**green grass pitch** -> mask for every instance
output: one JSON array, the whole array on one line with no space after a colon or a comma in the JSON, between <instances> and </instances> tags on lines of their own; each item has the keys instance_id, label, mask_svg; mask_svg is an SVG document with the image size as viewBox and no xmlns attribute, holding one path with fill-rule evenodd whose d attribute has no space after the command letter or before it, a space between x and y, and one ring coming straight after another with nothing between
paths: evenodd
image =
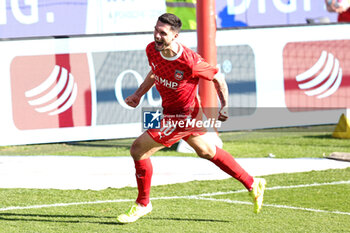
<instances>
[{"instance_id":1,"label":"green grass pitch","mask_svg":"<svg viewBox=\"0 0 350 233\"><path fill-rule=\"evenodd\" d=\"M98 191L88 190L24 189L0 189L0 232L140 232L302 232L350 232L350 168L339 169L288 174L279 174L264 176L268 183L262 212L258 215L253 213L253 207L250 202L250 198L241 184L232 179L212 181L196 181L180 184L153 186L151 192L153 208L152 213L132 224L118 225L115 220L117 215L126 211L136 197L137 188L106 189ZM272 153L280 158L309 157L321 157L335 151L350 152L350 144L348 140L339 140L331 137L331 132L326 128L325 132L314 130L271 131L235 132L221 134L225 149L237 157L265 157ZM130 139L22 146L0 147L0 155L27 155L38 154L104 156L126 156L132 140ZM178 154L171 148L155 155L196 156L192 154Z\"/></svg>"}]
</instances>

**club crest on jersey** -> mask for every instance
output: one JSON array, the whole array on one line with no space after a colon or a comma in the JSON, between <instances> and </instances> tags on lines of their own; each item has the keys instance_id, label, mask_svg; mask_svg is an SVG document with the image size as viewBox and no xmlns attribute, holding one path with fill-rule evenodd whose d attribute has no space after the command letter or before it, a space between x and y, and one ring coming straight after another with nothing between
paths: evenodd
<instances>
[{"instance_id":1,"label":"club crest on jersey","mask_svg":"<svg viewBox=\"0 0 350 233\"><path fill-rule=\"evenodd\" d=\"M183 79L184 72L179 70L175 70L175 79L179 81Z\"/></svg>"}]
</instances>

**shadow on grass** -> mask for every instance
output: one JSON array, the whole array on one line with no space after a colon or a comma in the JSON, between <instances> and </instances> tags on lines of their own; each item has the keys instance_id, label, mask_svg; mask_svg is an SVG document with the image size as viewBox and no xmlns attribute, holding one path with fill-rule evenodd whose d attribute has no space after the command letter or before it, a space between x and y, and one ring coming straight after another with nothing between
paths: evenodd
<instances>
[{"instance_id":1,"label":"shadow on grass","mask_svg":"<svg viewBox=\"0 0 350 233\"><path fill-rule=\"evenodd\" d=\"M66 223L85 223L98 224L115 225L119 225L116 221L112 221L108 222L104 221L96 221L80 220L77 218L82 218L86 219L90 218L101 219L113 219L117 218L114 216L102 216L80 215L59 215L27 214L5 213L0 213L0 222L3 221L13 221L34 222L39 222ZM61 218L63 218L68 218L65 220ZM77 220L72 220L75 219Z\"/></svg>"},{"instance_id":2,"label":"shadow on grass","mask_svg":"<svg viewBox=\"0 0 350 233\"><path fill-rule=\"evenodd\" d=\"M86 141L68 142L65 144L72 146L94 147L114 148L121 148L130 149L131 146L134 139L131 139L126 142L110 141L90 141L92 142ZM174 143L171 147L166 147L161 150L163 151L176 151L177 149L178 143Z\"/></svg>"},{"instance_id":3,"label":"shadow on grass","mask_svg":"<svg viewBox=\"0 0 350 233\"><path fill-rule=\"evenodd\" d=\"M152 217L148 217L148 219L153 220L159 220L176 221L185 221L202 222L225 222L227 223L231 221L224 220L208 219L203 219L193 218L195 219L187 218L162 218Z\"/></svg>"},{"instance_id":4,"label":"shadow on grass","mask_svg":"<svg viewBox=\"0 0 350 233\"><path fill-rule=\"evenodd\" d=\"M332 135L333 134L324 134L322 135L307 135L303 136L303 138L316 139L332 139L337 140L337 138L333 138Z\"/></svg>"},{"instance_id":5,"label":"shadow on grass","mask_svg":"<svg viewBox=\"0 0 350 233\"><path fill-rule=\"evenodd\" d=\"M97 142L93 141L92 142L80 141L82 142L76 141L78 142L68 142L65 144L72 146L90 147L94 147L99 148L97 147L110 148L125 148L130 149L131 145L131 143L109 143L111 142L102 143L101 141Z\"/></svg>"},{"instance_id":6,"label":"shadow on grass","mask_svg":"<svg viewBox=\"0 0 350 233\"><path fill-rule=\"evenodd\" d=\"M57 223L83 223L111 225L126 225L116 222L116 216L103 216L81 215L58 215L36 214L29 214L7 213L0 213L0 221L12 221L35 222L45 222L50 223L48 222ZM146 217L141 220L174 221L182 221L205 222L219 222L226 223L231 222L226 220L211 219L185 218L168 218ZM111 221L97 221L81 220L78 218L89 219L87 218L102 219L111 219Z\"/></svg>"},{"instance_id":7,"label":"shadow on grass","mask_svg":"<svg viewBox=\"0 0 350 233\"><path fill-rule=\"evenodd\" d=\"M14 216L31 217L39 217L43 218L47 217L52 218L52 217L63 218L115 218L111 216L102 216L84 215L57 215L39 214L28 214L10 213L0 213L0 217L5 216Z\"/></svg>"}]
</instances>

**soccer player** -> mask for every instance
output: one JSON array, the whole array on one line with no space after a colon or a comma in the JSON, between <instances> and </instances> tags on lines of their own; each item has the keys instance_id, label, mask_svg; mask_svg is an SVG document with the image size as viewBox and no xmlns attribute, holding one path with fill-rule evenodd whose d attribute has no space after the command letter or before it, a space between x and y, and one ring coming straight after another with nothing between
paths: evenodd
<instances>
[{"instance_id":1,"label":"soccer player","mask_svg":"<svg viewBox=\"0 0 350 233\"><path fill-rule=\"evenodd\" d=\"M138 105L141 98L154 84L162 97L163 116L173 116L176 121L189 116L195 119L200 113L200 104L197 95L197 88L199 79L213 81L221 104L217 120L224 121L228 118L227 108L228 104L228 88L223 76L218 73L218 69L208 64L195 52L176 41L182 25L181 21L175 14L165 13L159 17L154 29L154 41L147 45L146 52L151 69L144 81L136 91L124 100L129 106L134 107ZM261 210L266 182L264 178L254 178L245 171L228 152L209 143L203 137L205 130L197 127L164 127L160 129L149 129L137 138L131 146L130 152L135 164L138 195L136 201L127 212L116 217L119 223L128 223L133 222L152 211L152 205L150 201L150 195L151 181L153 170L150 156L164 147L169 147L181 139L185 140L195 151L199 157L204 158L212 162L224 171L242 183L249 192L252 197L254 205L254 210L257 214Z\"/></svg>"}]
</instances>

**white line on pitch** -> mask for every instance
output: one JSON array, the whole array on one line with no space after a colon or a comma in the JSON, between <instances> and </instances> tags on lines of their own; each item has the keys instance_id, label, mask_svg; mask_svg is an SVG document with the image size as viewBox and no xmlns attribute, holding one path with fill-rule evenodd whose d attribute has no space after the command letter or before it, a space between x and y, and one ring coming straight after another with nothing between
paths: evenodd
<instances>
[{"instance_id":1,"label":"white line on pitch","mask_svg":"<svg viewBox=\"0 0 350 233\"><path fill-rule=\"evenodd\" d=\"M304 184L300 185L281 186L267 187L266 190L274 190L282 189L301 188L307 187L322 186L333 185L346 184L350 184L350 180L346 181L339 181L323 183ZM247 192L247 190L245 189L241 189L243 190L240 190L224 192L208 193L196 195L197 196L203 197L208 196L212 196L223 195L239 193L243 192Z\"/></svg>"},{"instance_id":2,"label":"white line on pitch","mask_svg":"<svg viewBox=\"0 0 350 233\"><path fill-rule=\"evenodd\" d=\"M287 209L300 210L313 212L324 213L338 214L345 215L349 215L350 217L350 213L349 212L333 211L329 211L316 209L299 207L290 206L282 205L269 204L265 204L262 206L267 207L282 208ZM221 202L237 204L241 204L252 205L252 203L250 202L239 201L227 199L206 198L203 197L199 197L195 198L191 198L193 199L210 201Z\"/></svg>"},{"instance_id":3,"label":"white line on pitch","mask_svg":"<svg viewBox=\"0 0 350 233\"><path fill-rule=\"evenodd\" d=\"M106 200L86 202L63 203L47 204L42 205L22 206L14 206L10 207L0 208L0 211L32 209L69 206L80 205L112 203L129 202L136 201L133 199L119 199L115 200ZM230 203L243 204L247 204L251 205L250 202L237 201L226 199L205 198L206 196L210 196L223 195L237 193L246 192L246 190L238 190L236 191L222 192L199 194L197 195L181 196L159 197L151 198L151 200L156 200L179 199L193 199L214 201L218 201ZM318 183L298 185L284 186L278 186L266 188L266 190L274 190L283 189L298 188L319 186L332 185L346 184L350 184L350 180L346 181L340 181L325 183ZM350 215L350 213L337 211L328 211L306 208L288 206L268 204L264 204L264 206L267 206L279 208L294 209L311 211L318 212L340 214Z\"/></svg>"}]
</instances>

